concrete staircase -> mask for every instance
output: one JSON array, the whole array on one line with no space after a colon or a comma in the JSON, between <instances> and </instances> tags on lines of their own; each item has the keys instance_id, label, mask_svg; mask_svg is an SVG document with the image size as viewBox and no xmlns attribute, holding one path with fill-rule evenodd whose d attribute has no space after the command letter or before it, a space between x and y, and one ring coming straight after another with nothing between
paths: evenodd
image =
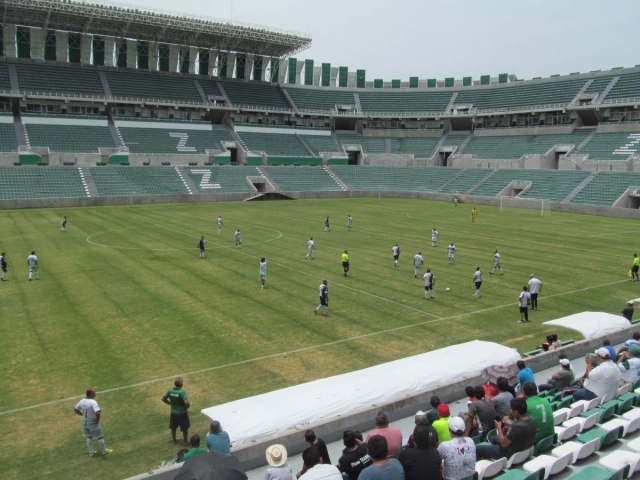
<instances>
[{"instance_id":1,"label":"concrete staircase","mask_svg":"<svg viewBox=\"0 0 640 480\"><path fill-rule=\"evenodd\" d=\"M443 184L437 188L431 193L438 193L444 188L460 176L465 172L465 169L462 169Z\"/></svg>"},{"instance_id":2,"label":"concrete staircase","mask_svg":"<svg viewBox=\"0 0 640 480\"><path fill-rule=\"evenodd\" d=\"M14 127L15 133L17 140L18 145L25 145L30 148L30 144L26 133L26 130L21 120L21 116L18 111L14 116Z\"/></svg>"},{"instance_id":3,"label":"concrete staircase","mask_svg":"<svg viewBox=\"0 0 640 480\"><path fill-rule=\"evenodd\" d=\"M180 167L176 166L175 169L178 175L190 194L198 193L199 192L197 187L191 178L186 171L184 167Z\"/></svg>"},{"instance_id":4,"label":"concrete staircase","mask_svg":"<svg viewBox=\"0 0 640 480\"><path fill-rule=\"evenodd\" d=\"M324 166L325 171L327 172L338 185L340 185L343 190L344 191L348 191L351 189L327 166Z\"/></svg>"},{"instance_id":5,"label":"concrete staircase","mask_svg":"<svg viewBox=\"0 0 640 480\"><path fill-rule=\"evenodd\" d=\"M267 182L269 182L275 191L275 192L282 193L283 191L281 187L273 180L264 168L265 167L256 167L261 176L265 178Z\"/></svg>"},{"instance_id":6,"label":"concrete staircase","mask_svg":"<svg viewBox=\"0 0 640 480\"><path fill-rule=\"evenodd\" d=\"M611 90L620 79L620 76L615 76L607 86L600 96L598 98L598 103L602 103L602 102L606 97Z\"/></svg>"},{"instance_id":7,"label":"concrete staircase","mask_svg":"<svg viewBox=\"0 0 640 480\"><path fill-rule=\"evenodd\" d=\"M493 170L493 171L484 177L477 183L467 190L464 194L470 194L485 182L490 178L495 175L495 174L497 170Z\"/></svg>"},{"instance_id":8,"label":"concrete staircase","mask_svg":"<svg viewBox=\"0 0 640 480\"><path fill-rule=\"evenodd\" d=\"M97 187L91 173L90 167L78 167L79 174L85 190L87 197L96 197L100 196L98 192Z\"/></svg>"},{"instance_id":9,"label":"concrete staircase","mask_svg":"<svg viewBox=\"0 0 640 480\"><path fill-rule=\"evenodd\" d=\"M577 186L563 199L561 203L568 203L587 185L594 179L597 174L597 171L592 171L590 175L586 178Z\"/></svg>"},{"instance_id":10,"label":"concrete staircase","mask_svg":"<svg viewBox=\"0 0 640 480\"><path fill-rule=\"evenodd\" d=\"M458 153L462 153L463 151L472 139L473 137L473 132L471 132L466 138L463 143L459 146L457 151L455 152Z\"/></svg>"},{"instance_id":11,"label":"concrete staircase","mask_svg":"<svg viewBox=\"0 0 640 480\"><path fill-rule=\"evenodd\" d=\"M339 152L344 152L344 151L334 130L333 132L332 130L331 135L334 141L336 147L336 151Z\"/></svg>"},{"instance_id":12,"label":"concrete staircase","mask_svg":"<svg viewBox=\"0 0 640 480\"><path fill-rule=\"evenodd\" d=\"M360 98L358 93L354 93L354 99L357 107L357 111L358 113L362 113L362 108Z\"/></svg>"},{"instance_id":13,"label":"concrete staircase","mask_svg":"<svg viewBox=\"0 0 640 480\"><path fill-rule=\"evenodd\" d=\"M216 84L220 92L225 99L228 105L231 106L232 106L232 101L231 103L230 99L226 93L226 92L223 86L220 82L216 82Z\"/></svg>"},{"instance_id":14,"label":"concrete staircase","mask_svg":"<svg viewBox=\"0 0 640 480\"><path fill-rule=\"evenodd\" d=\"M576 148L575 152L578 152L588 144L590 140L594 137L597 132L597 128L594 128L592 132L586 137L583 140Z\"/></svg>"},{"instance_id":15,"label":"concrete staircase","mask_svg":"<svg viewBox=\"0 0 640 480\"><path fill-rule=\"evenodd\" d=\"M291 98L287 91L284 89L280 83L277 83L280 92L286 100L290 107L297 113L299 113L299 110L297 106Z\"/></svg>"}]
</instances>

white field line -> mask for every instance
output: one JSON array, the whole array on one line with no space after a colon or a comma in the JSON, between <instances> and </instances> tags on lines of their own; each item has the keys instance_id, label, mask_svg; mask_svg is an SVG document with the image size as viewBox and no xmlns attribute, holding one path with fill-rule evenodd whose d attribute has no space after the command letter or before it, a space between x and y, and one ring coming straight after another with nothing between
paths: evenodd
<instances>
[{"instance_id":1,"label":"white field line","mask_svg":"<svg viewBox=\"0 0 640 480\"><path fill-rule=\"evenodd\" d=\"M632 231L627 231L611 233L601 234L590 235L586 235L586 237L594 237L611 236L623 234L635 233L639 233L640 231L640 230L630 230Z\"/></svg>"}]
</instances>

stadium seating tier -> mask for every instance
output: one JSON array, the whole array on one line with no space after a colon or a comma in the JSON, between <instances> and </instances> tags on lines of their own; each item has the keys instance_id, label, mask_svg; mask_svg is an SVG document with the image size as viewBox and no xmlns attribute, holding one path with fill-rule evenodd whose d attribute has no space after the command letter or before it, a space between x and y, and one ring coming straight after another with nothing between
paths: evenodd
<instances>
[{"instance_id":1,"label":"stadium seating tier","mask_svg":"<svg viewBox=\"0 0 640 480\"><path fill-rule=\"evenodd\" d=\"M7 200L87 197L78 169L73 167L0 167L0 199Z\"/></svg>"},{"instance_id":2,"label":"stadium seating tier","mask_svg":"<svg viewBox=\"0 0 640 480\"><path fill-rule=\"evenodd\" d=\"M170 195L174 194L185 195L189 193L184 184L173 167L117 167L91 167L90 171L97 189L100 196L135 196L158 195Z\"/></svg>"}]
</instances>

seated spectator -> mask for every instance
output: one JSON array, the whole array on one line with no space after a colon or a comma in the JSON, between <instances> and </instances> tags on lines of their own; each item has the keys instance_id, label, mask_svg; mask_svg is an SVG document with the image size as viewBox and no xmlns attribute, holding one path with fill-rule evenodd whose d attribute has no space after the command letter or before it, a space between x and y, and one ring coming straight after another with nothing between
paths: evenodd
<instances>
[{"instance_id":1,"label":"seated spectator","mask_svg":"<svg viewBox=\"0 0 640 480\"><path fill-rule=\"evenodd\" d=\"M498 389L496 384L489 381L487 381L482 385L484 389L485 393L485 397L491 399L499 393Z\"/></svg>"},{"instance_id":2,"label":"seated spectator","mask_svg":"<svg viewBox=\"0 0 640 480\"><path fill-rule=\"evenodd\" d=\"M443 461L443 470L442 475L445 480L456 480L473 475L475 470L476 454L476 448L475 444L471 438L465 436L465 423L460 417L452 417L448 421L450 432L452 439L442 443L437 447Z\"/></svg>"},{"instance_id":3,"label":"seated spectator","mask_svg":"<svg viewBox=\"0 0 640 480\"><path fill-rule=\"evenodd\" d=\"M292 469L286 461L288 457L286 447L283 445L277 444L269 446L266 450L266 459L269 465L264 478L266 480L293 480L293 474Z\"/></svg>"},{"instance_id":4,"label":"seated spectator","mask_svg":"<svg viewBox=\"0 0 640 480\"><path fill-rule=\"evenodd\" d=\"M368 447L367 443L362 442L357 440L355 433L352 430L348 430L343 433L343 443L345 447L343 450L337 466L340 472L347 475L349 480L357 480L362 470L373 463L367 451Z\"/></svg>"},{"instance_id":5,"label":"seated spectator","mask_svg":"<svg viewBox=\"0 0 640 480\"><path fill-rule=\"evenodd\" d=\"M610 359L615 360L617 357L617 353L614 348L614 347L611 346L611 343L609 339L605 339L604 341L603 339L603 347L607 349L609 351L610 355Z\"/></svg>"},{"instance_id":6,"label":"seated spectator","mask_svg":"<svg viewBox=\"0 0 640 480\"><path fill-rule=\"evenodd\" d=\"M303 473L298 477L302 480L343 480L342 474L340 472L337 467L329 464L323 464L318 450L314 447L309 447L302 453L303 465Z\"/></svg>"},{"instance_id":7,"label":"seated spectator","mask_svg":"<svg viewBox=\"0 0 640 480\"><path fill-rule=\"evenodd\" d=\"M542 343L541 348L545 351L547 351L555 349L555 348L553 344L553 336L551 335L547 335L546 337L546 341Z\"/></svg>"},{"instance_id":8,"label":"seated spectator","mask_svg":"<svg viewBox=\"0 0 640 480\"><path fill-rule=\"evenodd\" d=\"M421 411L416 413L414 420L415 425L424 425L428 426L429 438L430 447L437 448L438 444L438 436L436 432L432 426L428 423L426 414ZM413 435L410 435L408 441L407 445L403 446L403 450L406 448L415 448L415 443L413 440Z\"/></svg>"},{"instance_id":9,"label":"seated spectator","mask_svg":"<svg viewBox=\"0 0 640 480\"><path fill-rule=\"evenodd\" d=\"M531 417L527 415L527 405L525 400L521 398L515 398L511 400L511 413L512 421L506 418L502 421L495 420L494 424L498 434L488 438L490 445L476 445L476 456L477 460L484 459L498 459L504 457L509 458L515 453L529 449L535 442L536 428L536 421Z\"/></svg>"},{"instance_id":10,"label":"seated spectator","mask_svg":"<svg viewBox=\"0 0 640 480\"><path fill-rule=\"evenodd\" d=\"M432 409L427 412L427 418L429 425L432 425L434 421L438 419L439 417L437 409L441 402L439 398L439 397L435 395L431 397L430 402Z\"/></svg>"},{"instance_id":11,"label":"seated spectator","mask_svg":"<svg viewBox=\"0 0 640 480\"><path fill-rule=\"evenodd\" d=\"M563 358L559 360L560 366L560 370L549 377L547 384L542 384L538 385L538 389L540 392L555 389L562 390L570 386L575 380L575 375L571 367L570 361L566 358Z\"/></svg>"},{"instance_id":12,"label":"seated spectator","mask_svg":"<svg viewBox=\"0 0 640 480\"><path fill-rule=\"evenodd\" d=\"M368 442L368 452L373 464L363 469L358 480L404 480L405 476L403 467L397 459L391 457L388 447L387 440L384 436L379 435L367 436Z\"/></svg>"},{"instance_id":13,"label":"seated spectator","mask_svg":"<svg viewBox=\"0 0 640 480\"><path fill-rule=\"evenodd\" d=\"M631 324L633 316L634 312L634 306L633 308L634 302L631 300L627 302L627 306L620 312L624 318L628 320Z\"/></svg>"},{"instance_id":14,"label":"seated spectator","mask_svg":"<svg viewBox=\"0 0 640 480\"><path fill-rule=\"evenodd\" d=\"M522 391L522 386L527 382L531 382L535 383L535 379L532 370L528 367L526 367L525 362L519 359L516 364L519 370L518 377L519 382L519 386L517 390L520 394Z\"/></svg>"},{"instance_id":15,"label":"seated spectator","mask_svg":"<svg viewBox=\"0 0 640 480\"><path fill-rule=\"evenodd\" d=\"M510 401L514 397L509 390L509 384L507 379L503 377L497 378L497 386L499 393L491 399L497 415L501 418L509 414L510 406Z\"/></svg>"},{"instance_id":16,"label":"seated spectator","mask_svg":"<svg viewBox=\"0 0 640 480\"><path fill-rule=\"evenodd\" d=\"M474 390L474 386L466 386L465 389L465 393L468 397L467 403L467 407L472 402L478 400L475 396Z\"/></svg>"},{"instance_id":17,"label":"seated spectator","mask_svg":"<svg viewBox=\"0 0 640 480\"><path fill-rule=\"evenodd\" d=\"M599 396L608 396L612 397L616 394L620 379L620 371L617 365L610 360L610 353L606 348L602 347L595 351L595 358L588 354L585 358L586 367L586 371L583 377L583 387L572 393L575 400L590 400Z\"/></svg>"},{"instance_id":18,"label":"seated spectator","mask_svg":"<svg viewBox=\"0 0 640 480\"><path fill-rule=\"evenodd\" d=\"M545 342L546 343L541 344L541 348L543 352L548 352L550 350L550 346L549 344Z\"/></svg>"},{"instance_id":19,"label":"seated spectator","mask_svg":"<svg viewBox=\"0 0 640 480\"><path fill-rule=\"evenodd\" d=\"M553 333L555 334L551 334L551 338L553 347L556 349L562 347L562 343L558 338L557 334Z\"/></svg>"},{"instance_id":20,"label":"seated spectator","mask_svg":"<svg viewBox=\"0 0 640 480\"><path fill-rule=\"evenodd\" d=\"M549 402L545 399L538 396L538 391L535 383L531 382L526 382L523 387L523 393L522 397L526 402L528 415L536 421L537 428L536 432L535 443L544 438L554 434L554 422L553 411Z\"/></svg>"},{"instance_id":21,"label":"seated spectator","mask_svg":"<svg viewBox=\"0 0 640 480\"><path fill-rule=\"evenodd\" d=\"M400 454L398 460L404 469L405 480L414 480L435 479L439 478L442 459L437 449L430 445L429 427L425 425L417 425L413 432L413 439L416 447L403 450ZM442 403L439 408L443 407Z\"/></svg>"},{"instance_id":22,"label":"seated spectator","mask_svg":"<svg viewBox=\"0 0 640 480\"><path fill-rule=\"evenodd\" d=\"M193 448L183 455L183 461L185 461L189 458L207 452L207 449L200 447L200 437L197 433L191 436L189 444Z\"/></svg>"},{"instance_id":23,"label":"seated spectator","mask_svg":"<svg viewBox=\"0 0 640 480\"><path fill-rule=\"evenodd\" d=\"M467 426L466 436L474 436L488 432L492 429L495 421L496 411L490 399L484 397L484 390L482 386L478 386L474 388L474 396L479 399L472 402L469 406L465 422Z\"/></svg>"},{"instance_id":24,"label":"seated spectator","mask_svg":"<svg viewBox=\"0 0 640 480\"><path fill-rule=\"evenodd\" d=\"M618 367L621 373L621 380L624 382L633 384L639 380L640 380L640 344L631 344L628 350L622 353L617 361Z\"/></svg>"},{"instance_id":25,"label":"seated spectator","mask_svg":"<svg viewBox=\"0 0 640 480\"><path fill-rule=\"evenodd\" d=\"M636 344L640 344L640 332L634 332L631 339L627 340L618 351L616 355L619 355L630 347L630 345L636 343Z\"/></svg>"},{"instance_id":26,"label":"seated spectator","mask_svg":"<svg viewBox=\"0 0 640 480\"><path fill-rule=\"evenodd\" d=\"M305 441L312 447L317 449L322 459L322 463L331 464L326 444L323 439L316 437L315 433L311 430L307 430L305 433Z\"/></svg>"},{"instance_id":27,"label":"seated spectator","mask_svg":"<svg viewBox=\"0 0 640 480\"><path fill-rule=\"evenodd\" d=\"M372 437L378 435L383 436L386 440L386 446L390 457L395 458L399 456L402 446L402 433L398 428L389 426L389 420L387 414L381 410L376 416L375 420L377 428L370 433L369 434L366 439L369 444Z\"/></svg>"},{"instance_id":28,"label":"seated spectator","mask_svg":"<svg viewBox=\"0 0 640 480\"><path fill-rule=\"evenodd\" d=\"M438 441L439 443L450 440L451 438L449 433L448 420L450 416L450 409L448 405L444 404L440 404L438 407L439 419L435 421L432 425L437 434Z\"/></svg>"},{"instance_id":29,"label":"seated spectator","mask_svg":"<svg viewBox=\"0 0 640 480\"><path fill-rule=\"evenodd\" d=\"M219 421L212 421L210 425L210 431L206 437L206 441L209 451L217 451L226 455L230 455L230 448L231 444L229 436L227 432L223 430Z\"/></svg>"}]
</instances>

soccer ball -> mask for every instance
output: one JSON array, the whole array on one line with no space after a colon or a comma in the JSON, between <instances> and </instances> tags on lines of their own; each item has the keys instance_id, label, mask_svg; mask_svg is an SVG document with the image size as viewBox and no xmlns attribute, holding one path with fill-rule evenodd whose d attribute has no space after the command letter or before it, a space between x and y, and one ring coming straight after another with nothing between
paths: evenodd
<instances>
[{"instance_id":1,"label":"soccer ball","mask_svg":"<svg viewBox=\"0 0 640 480\"><path fill-rule=\"evenodd\" d=\"M450 288L448 287L446 287L445 291L449 292L450 290Z\"/></svg>"}]
</instances>

